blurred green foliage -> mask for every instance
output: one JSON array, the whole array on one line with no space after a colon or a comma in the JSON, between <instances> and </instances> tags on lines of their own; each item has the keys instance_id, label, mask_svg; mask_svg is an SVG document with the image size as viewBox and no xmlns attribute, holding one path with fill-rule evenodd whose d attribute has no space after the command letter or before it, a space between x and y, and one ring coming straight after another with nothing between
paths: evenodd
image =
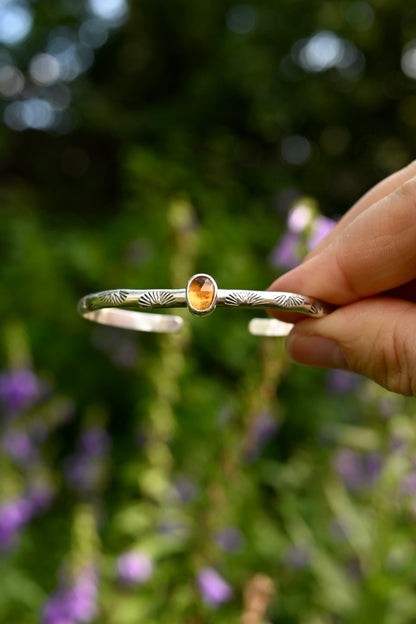
<instances>
[{"instance_id":1,"label":"blurred green foliage","mask_svg":"<svg viewBox=\"0 0 416 624\"><path fill-rule=\"evenodd\" d=\"M255 339L245 330L250 314L218 310L209 319L188 318L183 332L173 336L152 336L92 325L77 317L76 302L86 293L109 288L184 287L189 276L200 270L212 274L221 287L265 288L278 273L270 255L285 230L288 210L296 199L313 196L325 216L338 217L372 184L412 159L416 143L416 7L411 0L265 1L252 3L176 1L134 2L115 19L103 18L97 2L47 1L19 4L34 17L26 37L12 45L4 41L0 53L0 85L4 123L0 129L0 309L1 313L0 622L71 624L80 621L121 624L240 622L247 624L412 623L416 617L415 511L416 497L414 402L388 393L367 381L289 365L281 341ZM77 618L47 614L45 607L64 581L75 583L90 565L97 571L86 604L98 602L98 615L88 608ZM60 48L76 44L81 59L76 75L46 80L34 71L33 59ZM120 569L120 554L135 552L153 562L149 579L137 562L129 581ZM215 600L201 585L201 572L213 568L224 581L209 581L218 589ZM87 46L85 32L92 19L102 43Z\"/></svg>"}]
</instances>

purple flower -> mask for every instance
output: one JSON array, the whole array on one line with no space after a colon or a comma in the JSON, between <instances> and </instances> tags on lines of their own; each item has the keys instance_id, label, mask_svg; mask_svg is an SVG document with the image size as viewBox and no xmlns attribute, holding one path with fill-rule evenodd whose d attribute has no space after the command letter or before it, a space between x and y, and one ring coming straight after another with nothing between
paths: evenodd
<instances>
[{"instance_id":1,"label":"purple flower","mask_svg":"<svg viewBox=\"0 0 416 624\"><path fill-rule=\"evenodd\" d=\"M129 551L119 555L116 564L117 574L120 581L125 584L137 585L145 582L153 575L153 562L149 555L141 552Z\"/></svg>"},{"instance_id":2,"label":"purple flower","mask_svg":"<svg viewBox=\"0 0 416 624\"><path fill-rule=\"evenodd\" d=\"M324 216L318 215L315 219L313 223L312 230L308 238L307 243L307 249L310 251L315 247L326 237L336 224L337 222Z\"/></svg>"},{"instance_id":3,"label":"purple flower","mask_svg":"<svg viewBox=\"0 0 416 624\"><path fill-rule=\"evenodd\" d=\"M93 456L83 455L76 453L66 460L64 469L66 478L70 487L81 495L87 495L99 489L103 481L104 475L104 467L100 457L98 459Z\"/></svg>"},{"instance_id":4,"label":"purple flower","mask_svg":"<svg viewBox=\"0 0 416 624\"><path fill-rule=\"evenodd\" d=\"M0 547L8 546L17 535L18 532L26 523L30 519L31 513L30 507L28 503L25 499L20 498L8 501L0 507Z\"/></svg>"},{"instance_id":5,"label":"purple flower","mask_svg":"<svg viewBox=\"0 0 416 624\"><path fill-rule=\"evenodd\" d=\"M362 472L360 458L357 452L349 449L342 449L337 454L335 458L335 467L337 472L348 489L356 491L362 482Z\"/></svg>"},{"instance_id":6,"label":"purple flower","mask_svg":"<svg viewBox=\"0 0 416 624\"><path fill-rule=\"evenodd\" d=\"M375 451L366 454L363 458L363 469L366 475L368 485L372 485L376 481L379 476L381 472L382 466L382 457L379 452Z\"/></svg>"},{"instance_id":7,"label":"purple flower","mask_svg":"<svg viewBox=\"0 0 416 624\"><path fill-rule=\"evenodd\" d=\"M30 520L48 507L52 501L53 495L49 487L46 485L38 486L27 493L26 497L17 498L5 502L0 508L0 547L8 547L17 537L19 532Z\"/></svg>"},{"instance_id":8,"label":"purple flower","mask_svg":"<svg viewBox=\"0 0 416 624\"><path fill-rule=\"evenodd\" d=\"M353 492L357 492L363 488L372 486L380 473L382 465L382 460L380 454L376 452L366 453L359 453L351 449L346 448L339 451L335 458L335 468L347 489Z\"/></svg>"},{"instance_id":9,"label":"purple flower","mask_svg":"<svg viewBox=\"0 0 416 624\"><path fill-rule=\"evenodd\" d=\"M325 380L326 389L332 394L337 395L342 395L356 390L362 382L363 378L359 375L350 371L348 371L335 369L327 372Z\"/></svg>"},{"instance_id":10,"label":"purple flower","mask_svg":"<svg viewBox=\"0 0 416 624\"><path fill-rule=\"evenodd\" d=\"M254 438L256 446L259 448L263 448L275 435L277 432L279 427L279 423L269 414L265 412L260 412L254 421L252 429L252 434Z\"/></svg>"},{"instance_id":11,"label":"purple flower","mask_svg":"<svg viewBox=\"0 0 416 624\"><path fill-rule=\"evenodd\" d=\"M213 567L204 567L198 572L197 579L197 584L201 595L205 603L211 607L215 607L230 600L233 592L231 587L220 575Z\"/></svg>"},{"instance_id":12,"label":"purple flower","mask_svg":"<svg viewBox=\"0 0 416 624\"><path fill-rule=\"evenodd\" d=\"M104 429L97 427L91 427L82 432L79 441L80 450L90 455L102 455L108 451L110 444L109 436Z\"/></svg>"},{"instance_id":13,"label":"purple flower","mask_svg":"<svg viewBox=\"0 0 416 624\"><path fill-rule=\"evenodd\" d=\"M322 215L314 216L315 210L307 203L298 203L289 212L287 219L287 230L281 238L278 244L271 253L270 257L270 261L272 265L278 268L291 269L298 265L302 259L303 255L303 251L310 251L325 238L337 222Z\"/></svg>"},{"instance_id":14,"label":"purple flower","mask_svg":"<svg viewBox=\"0 0 416 624\"><path fill-rule=\"evenodd\" d=\"M36 452L31 439L27 432L18 430L10 430L5 433L2 442L2 446L6 454L18 463L21 464L26 464L33 460L36 454Z\"/></svg>"},{"instance_id":15,"label":"purple flower","mask_svg":"<svg viewBox=\"0 0 416 624\"><path fill-rule=\"evenodd\" d=\"M43 612L43 624L70 624L87 623L93 621L97 616L97 598L98 588L97 575L95 570L92 566L88 566L71 584L67 581L51 596L45 605Z\"/></svg>"},{"instance_id":16,"label":"purple flower","mask_svg":"<svg viewBox=\"0 0 416 624\"><path fill-rule=\"evenodd\" d=\"M288 548L283 557L285 565L289 568L297 570L305 568L309 564L310 558L310 553L309 549L306 545L298 544L293 544Z\"/></svg>"},{"instance_id":17,"label":"purple flower","mask_svg":"<svg viewBox=\"0 0 416 624\"><path fill-rule=\"evenodd\" d=\"M237 552L242 549L243 541L243 536L240 530L234 527L230 526L223 529L216 534L215 538L217 543L224 551L231 552Z\"/></svg>"},{"instance_id":18,"label":"purple flower","mask_svg":"<svg viewBox=\"0 0 416 624\"><path fill-rule=\"evenodd\" d=\"M98 427L92 427L82 432L79 438L76 451L66 460L65 467L65 472L68 483L72 488L80 494L85 495L97 490L102 486L105 475L105 456L109 449L110 444L110 440L106 431Z\"/></svg>"},{"instance_id":19,"label":"purple flower","mask_svg":"<svg viewBox=\"0 0 416 624\"><path fill-rule=\"evenodd\" d=\"M249 461L254 461L259 455L266 445L276 434L279 428L279 424L275 418L266 412L260 412L256 417L249 433L248 442L246 452L246 459Z\"/></svg>"},{"instance_id":20,"label":"purple flower","mask_svg":"<svg viewBox=\"0 0 416 624\"><path fill-rule=\"evenodd\" d=\"M34 372L29 369L17 369L6 371L0 374L0 399L9 413L14 413L30 407L40 399L45 388L45 384L38 378Z\"/></svg>"},{"instance_id":21,"label":"purple flower","mask_svg":"<svg viewBox=\"0 0 416 624\"><path fill-rule=\"evenodd\" d=\"M46 482L33 488L29 493L26 500L30 508L31 517L32 517L44 511L50 507L53 501L54 497L54 493L50 486Z\"/></svg>"},{"instance_id":22,"label":"purple flower","mask_svg":"<svg viewBox=\"0 0 416 624\"><path fill-rule=\"evenodd\" d=\"M300 245L300 238L298 234L293 232L286 232L282 237L276 247L272 251L270 255L270 261L273 266L277 268L291 269L298 265L301 260L301 257L299 249Z\"/></svg>"}]
</instances>

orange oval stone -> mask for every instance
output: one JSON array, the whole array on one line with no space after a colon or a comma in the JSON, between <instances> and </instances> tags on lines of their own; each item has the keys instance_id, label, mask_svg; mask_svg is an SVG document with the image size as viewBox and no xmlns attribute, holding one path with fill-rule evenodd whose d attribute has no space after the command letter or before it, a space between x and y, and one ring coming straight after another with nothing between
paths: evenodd
<instances>
[{"instance_id":1,"label":"orange oval stone","mask_svg":"<svg viewBox=\"0 0 416 624\"><path fill-rule=\"evenodd\" d=\"M188 285L188 300L192 307L199 311L204 311L209 309L213 302L215 294L215 284L211 279L205 276L195 276Z\"/></svg>"}]
</instances>

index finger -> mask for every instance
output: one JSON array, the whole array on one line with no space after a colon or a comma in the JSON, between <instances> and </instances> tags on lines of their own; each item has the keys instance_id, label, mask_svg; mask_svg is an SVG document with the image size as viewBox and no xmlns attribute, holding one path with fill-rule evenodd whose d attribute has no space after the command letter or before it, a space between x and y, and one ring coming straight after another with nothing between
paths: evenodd
<instances>
[{"instance_id":1,"label":"index finger","mask_svg":"<svg viewBox=\"0 0 416 624\"><path fill-rule=\"evenodd\" d=\"M405 284L416 277L416 178L413 178L388 195L362 212L343 229L324 247L301 265L277 279L269 289L297 292L326 301L336 305L344 305L359 299L378 294Z\"/></svg>"},{"instance_id":2,"label":"index finger","mask_svg":"<svg viewBox=\"0 0 416 624\"><path fill-rule=\"evenodd\" d=\"M412 179L416 174L416 159L410 163L410 164L398 171L392 174L377 184L358 200L338 222L324 239L307 255L307 259L311 258L319 253L327 246L355 219L363 212L374 204L393 192L406 182Z\"/></svg>"}]
</instances>

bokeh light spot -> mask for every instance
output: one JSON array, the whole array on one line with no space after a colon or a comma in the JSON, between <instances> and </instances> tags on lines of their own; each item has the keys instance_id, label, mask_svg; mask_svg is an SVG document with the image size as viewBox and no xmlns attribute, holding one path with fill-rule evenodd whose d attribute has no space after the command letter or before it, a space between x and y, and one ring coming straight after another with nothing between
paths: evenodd
<instances>
[{"instance_id":1,"label":"bokeh light spot","mask_svg":"<svg viewBox=\"0 0 416 624\"><path fill-rule=\"evenodd\" d=\"M364 57L357 49L353 43L340 37L335 33L329 30L323 30L316 33L307 39L299 41L292 47L292 57L298 65L308 72L315 73L322 72L332 68L336 68L348 78L352 78L361 72L364 65Z\"/></svg>"},{"instance_id":2,"label":"bokeh light spot","mask_svg":"<svg viewBox=\"0 0 416 624\"><path fill-rule=\"evenodd\" d=\"M118 21L126 17L128 10L128 6L126 0L89 0L89 7L93 14L104 20L110 21Z\"/></svg>"},{"instance_id":3,"label":"bokeh light spot","mask_svg":"<svg viewBox=\"0 0 416 624\"><path fill-rule=\"evenodd\" d=\"M401 67L404 74L412 79L416 79L416 38L406 45L403 51L401 62Z\"/></svg>"},{"instance_id":4,"label":"bokeh light spot","mask_svg":"<svg viewBox=\"0 0 416 624\"><path fill-rule=\"evenodd\" d=\"M3 96L8 97L14 97L18 95L23 89L25 84L25 80L23 74L15 67L11 65L5 65L0 68L0 92Z\"/></svg>"},{"instance_id":5,"label":"bokeh light spot","mask_svg":"<svg viewBox=\"0 0 416 624\"><path fill-rule=\"evenodd\" d=\"M304 45L300 51L299 58L299 62L302 67L308 71L315 72L320 72L335 66L341 61L344 51L343 41L334 33L330 31L321 31L312 36Z\"/></svg>"},{"instance_id":6,"label":"bokeh light spot","mask_svg":"<svg viewBox=\"0 0 416 624\"><path fill-rule=\"evenodd\" d=\"M33 24L33 19L32 14L28 7L20 3L9 1L5 1L0 6L0 42L9 45L15 45L21 42L29 33Z\"/></svg>"},{"instance_id":7,"label":"bokeh light spot","mask_svg":"<svg viewBox=\"0 0 416 624\"><path fill-rule=\"evenodd\" d=\"M42 130L50 128L54 125L55 115L51 104L43 98L31 98L26 100L13 102L8 105L4 112L4 121L12 130L24 130L28 128Z\"/></svg>"},{"instance_id":8,"label":"bokeh light spot","mask_svg":"<svg viewBox=\"0 0 416 624\"><path fill-rule=\"evenodd\" d=\"M34 82L39 85L51 85L59 78L60 72L60 64L56 58L50 54L42 53L33 57L30 63L29 69L29 73L33 81Z\"/></svg>"},{"instance_id":9,"label":"bokeh light spot","mask_svg":"<svg viewBox=\"0 0 416 624\"><path fill-rule=\"evenodd\" d=\"M75 34L69 30L58 31L51 37L47 47L47 53L53 57L59 65L59 79L66 82L70 82L76 78L90 67L94 58L94 54L91 49L79 43Z\"/></svg>"},{"instance_id":10,"label":"bokeh light spot","mask_svg":"<svg viewBox=\"0 0 416 624\"><path fill-rule=\"evenodd\" d=\"M82 23L79 29L79 39L82 44L93 49L98 48L105 44L108 38L108 29L106 23L102 19L91 17L93 18L88 19Z\"/></svg>"},{"instance_id":11,"label":"bokeh light spot","mask_svg":"<svg viewBox=\"0 0 416 624\"><path fill-rule=\"evenodd\" d=\"M49 102L41 98L32 98L22 102L22 117L28 128L41 129L50 127L53 123L54 119L54 115L52 107Z\"/></svg>"}]
</instances>

